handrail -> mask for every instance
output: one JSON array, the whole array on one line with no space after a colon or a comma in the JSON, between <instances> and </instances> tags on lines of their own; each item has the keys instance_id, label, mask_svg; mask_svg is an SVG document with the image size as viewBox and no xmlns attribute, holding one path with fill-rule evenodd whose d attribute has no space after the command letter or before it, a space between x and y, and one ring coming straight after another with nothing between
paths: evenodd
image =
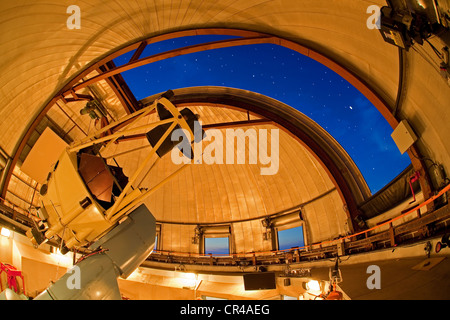
<instances>
[{"instance_id":1,"label":"handrail","mask_svg":"<svg viewBox=\"0 0 450 320\"><path fill-rule=\"evenodd\" d=\"M435 195L424 201L419 205L414 207L400 215L375 226L365 230L349 235L335 239L320 242L294 248L297 250L310 248L325 245L325 244L329 245L333 243L338 243L343 241L347 239L353 238L363 234L367 234L367 233L382 227L402 218L414 212L430 203L434 201L445 193L450 190L450 184L448 184ZM268 254L272 255L278 253L291 252L293 249L285 249L281 250L241 253L219 254L206 254L187 252L181 252L162 250L154 250L154 252L160 253L164 253L172 255L195 257L212 257L210 256L218 257L222 256L227 257L252 256ZM10 208L14 210L18 208L25 210L19 207L15 206L6 199L0 197L0 201L6 205L6 202L10 203L13 207ZM28 211L26 217L28 217L29 212Z\"/></svg>"}]
</instances>

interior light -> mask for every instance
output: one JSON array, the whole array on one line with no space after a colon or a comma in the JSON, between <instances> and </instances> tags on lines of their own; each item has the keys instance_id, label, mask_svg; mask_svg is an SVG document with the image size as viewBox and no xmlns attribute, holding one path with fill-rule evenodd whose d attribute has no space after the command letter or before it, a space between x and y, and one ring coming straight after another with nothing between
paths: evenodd
<instances>
[{"instance_id":1,"label":"interior light","mask_svg":"<svg viewBox=\"0 0 450 320\"><path fill-rule=\"evenodd\" d=\"M421 7L425 9L427 8L427 5L424 0L417 0L417 4Z\"/></svg>"},{"instance_id":2,"label":"interior light","mask_svg":"<svg viewBox=\"0 0 450 320\"><path fill-rule=\"evenodd\" d=\"M311 280L306 284L308 291L315 292L319 292L321 291L320 284L317 280Z\"/></svg>"},{"instance_id":3,"label":"interior light","mask_svg":"<svg viewBox=\"0 0 450 320\"><path fill-rule=\"evenodd\" d=\"M177 279L179 284L183 287L195 287L197 283L197 277L195 273L179 273Z\"/></svg>"},{"instance_id":4,"label":"interior light","mask_svg":"<svg viewBox=\"0 0 450 320\"><path fill-rule=\"evenodd\" d=\"M9 238L11 234L11 231L9 229L2 227L1 230L1 235Z\"/></svg>"},{"instance_id":5,"label":"interior light","mask_svg":"<svg viewBox=\"0 0 450 320\"><path fill-rule=\"evenodd\" d=\"M184 276L184 278L191 280L195 280L196 278L196 274L192 273L185 273Z\"/></svg>"},{"instance_id":6,"label":"interior light","mask_svg":"<svg viewBox=\"0 0 450 320\"><path fill-rule=\"evenodd\" d=\"M53 247L52 248L50 254L51 257L59 264L59 263L63 264L70 265L74 262L72 262L72 257L68 255L69 254L64 255L59 248Z\"/></svg>"}]
</instances>

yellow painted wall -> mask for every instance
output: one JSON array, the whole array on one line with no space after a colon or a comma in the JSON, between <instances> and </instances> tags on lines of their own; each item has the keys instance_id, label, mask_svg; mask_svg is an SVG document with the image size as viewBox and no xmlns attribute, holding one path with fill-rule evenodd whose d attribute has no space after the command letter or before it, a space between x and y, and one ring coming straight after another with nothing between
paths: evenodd
<instances>
[{"instance_id":1,"label":"yellow painted wall","mask_svg":"<svg viewBox=\"0 0 450 320\"><path fill-rule=\"evenodd\" d=\"M26 292L29 297L34 297L45 290L45 289L51 285L51 281L55 282L57 280L66 273L68 269L64 267L59 266L41 262L31 259L23 257L22 260L22 272L24 275L26 288Z\"/></svg>"},{"instance_id":2,"label":"yellow painted wall","mask_svg":"<svg viewBox=\"0 0 450 320\"><path fill-rule=\"evenodd\" d=\"M14 240L4 237L5 236L0 236L0 261L3 263L12 263L12 241Z\"/></svg>"}]
</instances>

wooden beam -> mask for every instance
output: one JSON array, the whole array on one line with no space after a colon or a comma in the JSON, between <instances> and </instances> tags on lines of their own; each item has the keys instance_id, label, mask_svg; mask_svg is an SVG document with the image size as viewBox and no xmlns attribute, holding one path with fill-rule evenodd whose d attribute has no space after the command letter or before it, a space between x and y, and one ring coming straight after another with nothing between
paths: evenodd
<instances>
[{"instance_id":1,"label":"wooden beam","mask_svg":"<svg viewBox=\"0 0 450 320\"><path fill-rule=\"evenodd\" d=\"M138 48L136 50L131 58L130 57L129 63L132 62L133 62L139 59L142 53L146 47L147 45L147 41L142 41Z\"/></svg>"}]
</instances>

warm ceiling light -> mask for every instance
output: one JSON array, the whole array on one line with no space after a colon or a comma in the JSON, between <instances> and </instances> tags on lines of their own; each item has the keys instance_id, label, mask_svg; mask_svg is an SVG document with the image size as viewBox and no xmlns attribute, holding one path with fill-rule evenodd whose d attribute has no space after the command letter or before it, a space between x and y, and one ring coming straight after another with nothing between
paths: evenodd
<instances>
[{"instance_id":1,"label":"warm ceiling light","mask_svg":"<svg viewBox=\"0 0 450 320\"><path fill-rule=\"evenodd\" d=\"M1 235L9 238L11 234L11 231L9 229L2 227L1 230Z\"/></svg>"}]
</instances>

